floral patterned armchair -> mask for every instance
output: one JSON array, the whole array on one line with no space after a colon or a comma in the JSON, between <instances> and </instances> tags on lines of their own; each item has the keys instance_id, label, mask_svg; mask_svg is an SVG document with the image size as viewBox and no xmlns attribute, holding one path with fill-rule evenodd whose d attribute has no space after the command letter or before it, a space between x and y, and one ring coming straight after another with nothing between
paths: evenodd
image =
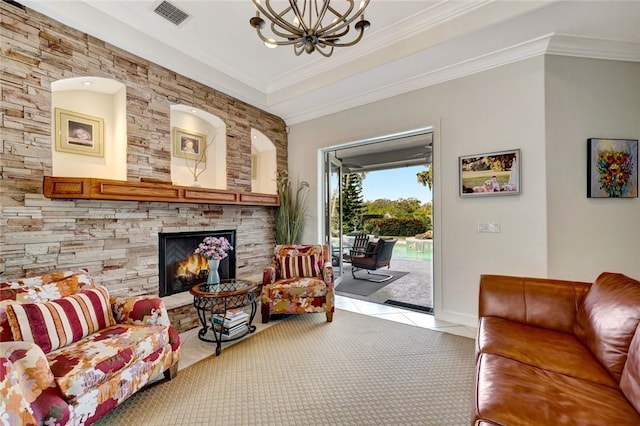
<instances>
[{"instance_id":1,"label":"floral patterned armchair","mask_svg":"<svg viewBox=\"0 0 640 426\"><path fill-rule=\"evenodd\" d=\"M264 269L261 301L262 323L268 323L271 314L309 313L326 312L327 323L332 321L334 309L334 277L329 248L327 245L277 245L274 250L274 258L272 263Z\"/></svg>"}]
</instances>

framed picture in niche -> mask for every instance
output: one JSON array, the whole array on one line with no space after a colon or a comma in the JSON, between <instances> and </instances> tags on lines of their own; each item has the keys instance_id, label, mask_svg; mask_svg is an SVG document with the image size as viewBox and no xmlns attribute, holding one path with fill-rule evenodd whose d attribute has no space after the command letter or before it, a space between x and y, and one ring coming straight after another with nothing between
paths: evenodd
<instances>
[{"instance_id":1,"label":"framed picture in niche","mask_svg":"<svg viewBox=\"0 0 640 426\"><path fill-rule=\"evenodd\" d=\"M517 195L521 193L520 172L521 155L519 149L464 156L459 157L459 193L461 197L478 197L500 195Z\"/></svg>"},{"instance_id":2,"label":"framed picture in niche","mask_svg":"<svg viewBox=\"0 0 640 426\"><path fill-rule=\"evenodd\" d=\"M206 135L188 130L175 127L173 129L173 155L176 157L194 160L198 160L202 162L206 161L205 150L206 152Z\"/></svg>"},{"instance_id":3,"label":"framed picture in niche","mask_svg":"<svg viewBox=\"0 0 640 426\"><path fill-rule=\"evenodd\" d=\"M55 147L56 151L89 156L104 157L104 119L59 108L54 108L55 122Z\"/></svg>"},{"instance_id":4,"label":"framed picture in niche","mask_svg":"<svg viewBox=\"0 0 640 426\"><path fill-rule=\"evenodd\" d=\"M591 138L587 140L587 198L638 198L638 139L613 139Z\"/></svg>"}]
</instances>

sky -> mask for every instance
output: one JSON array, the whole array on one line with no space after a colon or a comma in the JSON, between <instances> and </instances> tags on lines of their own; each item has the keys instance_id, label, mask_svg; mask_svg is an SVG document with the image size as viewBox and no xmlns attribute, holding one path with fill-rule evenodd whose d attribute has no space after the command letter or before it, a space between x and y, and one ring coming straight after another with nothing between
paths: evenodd
<instances>
[{"instance_id":1,"label":"sky","mask_svg":"<svg viewBox=\"0 0 640 426\"><path fill-rule=\"evenodd\" d=\"M422 204L432 201L432 194L428 187L418 183L416 176L418 172L427 170L425 166L415 166L379 171L367 172L363 184L363 189L362 193L364 201L373 201L377 199L385 199L396 200L402 198L417 198Z\"/></svg>"}]
</instances>

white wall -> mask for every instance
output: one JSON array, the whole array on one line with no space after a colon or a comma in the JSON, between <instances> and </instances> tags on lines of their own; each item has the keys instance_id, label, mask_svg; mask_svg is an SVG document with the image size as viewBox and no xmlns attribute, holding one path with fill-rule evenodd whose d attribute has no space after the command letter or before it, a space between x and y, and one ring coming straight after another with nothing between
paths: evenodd
<instances>
[{"instance_id":1,"label":"white wall","mask_svg":"<svg viewBox=\"0 0 640 426\"><path fill-rule=\"evenodd\" d=\"M586 198L587 138L627 138L636 139L640 138L640 63L595 60L553 56L548 56L546 63L546 118L548 217L549 275L553 277L591 281L602 271L621 272L640 280L640 198L618 199Z\"/></svg>"},{"instance_id":2,"label":"white wall","mask_svg":"<svg viewBox=\"0 0 640 426\"><path fill-rule=\"evenodd\" d=\"M539 57L419 90L340 113L292 126L289 138L289 172L292 177L308 181L311 185L309 214L314 215L306 223L303 241L318 241L320 232L315 216L320 215L317 192L321 187L317 149L342 143L429 126L434 126L434 216L435 228L434 281L437 318L476 326L479 274L488 273L545 276L547 272L547 215L545 173L544 73L544 57ZM522 195L464 199L458 196L458 156L516 148L522 149ZM477 223L496 220L501 226L500 234L477 234Z\"/></svg>"}]
</instances>

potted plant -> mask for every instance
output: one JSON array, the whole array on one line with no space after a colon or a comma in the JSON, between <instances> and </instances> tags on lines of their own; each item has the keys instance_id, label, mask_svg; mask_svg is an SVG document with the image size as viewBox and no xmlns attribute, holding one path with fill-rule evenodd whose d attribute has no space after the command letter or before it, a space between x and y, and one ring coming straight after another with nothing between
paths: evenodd
<instances>
[{"instance_id":1,"label":"potted plant","mask_svg":"<svg viewBox=\"0 0 640 426\"><path fill-rule=\"evenodd\" d=\"M305 181L297 182L294 189L291 179L286 171L279 171L277 178L277 189L280 200L280 204L276 211L275 218L276 244L299 244L304 222L304 218L306 210L306 199L309 188L309 184Z\"/></svg>"}]
</instances>

